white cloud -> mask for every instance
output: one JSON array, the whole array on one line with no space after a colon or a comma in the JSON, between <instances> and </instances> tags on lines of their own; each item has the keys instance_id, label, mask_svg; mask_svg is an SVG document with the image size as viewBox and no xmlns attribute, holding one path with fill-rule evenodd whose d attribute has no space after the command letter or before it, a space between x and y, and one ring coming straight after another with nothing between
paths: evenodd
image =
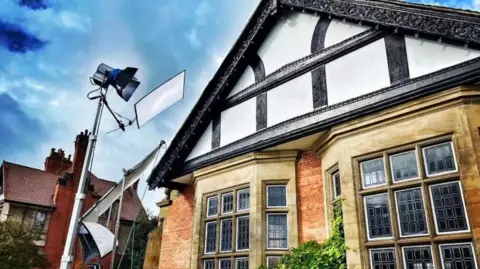
<instances>
[{"instance_id":1,"label":"white cloud","mask_svg":"<svg viewBox=\"0 0 480 269\"><path fill-rule=\"evenodd\" d=\"M473 0L473 5L476 10L480 10L480 0Z\"/></svg>"},{"instance_id":2,"label":"white cloud","mask_svg":"<svg viewBox=\"0 0 480 269\"><path fill-rule=\"evenodd\" d=\"M196 24L199 25L205 25L207 21L207 16L211 13L212 9L208 1L204 0L205 1L202 1L195 11L196 20Z\"/></svg>"},{"instance_id":3,"label":"white cloud","mask_svg":"<svg viewBox=\"0 0 480 269\"><path fill-rule=\"evenodd\" d=\"M186 34L186 38L189 40L190 44L194 47L199 47L201 44L198 38L197 34L197 30L194 28L193 28Z\"/></svg>"},{"instance_id":4,"label":"white cloud","mask_svg":"<svg viewBox=\"0 0 480 269\"><path fill-rule=\"evenodd\" d=\"M87 16L82 15L69 11L62 11L57 14L57 18L55 21L59 23L62 26L66 28L84 32L88 31L91 27L91 21L89 17Z\"/></svg>"}]
</instances>

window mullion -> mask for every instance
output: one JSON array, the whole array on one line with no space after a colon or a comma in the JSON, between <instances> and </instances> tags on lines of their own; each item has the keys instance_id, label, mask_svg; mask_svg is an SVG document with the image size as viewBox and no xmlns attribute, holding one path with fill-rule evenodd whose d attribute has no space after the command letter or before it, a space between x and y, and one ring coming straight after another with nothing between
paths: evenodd
<instances>
[{"instance_id":1,"label":"window mullion","mask_svg":"<svg viewBox=\"0 0 480 269\"><path fill-rule=\"evenodd\" d=\"M237 249L237 238L238 234L237 227L237 220L238 216L236 215L235 214L232 218L232 253L236 253Z\"/></svg>"},{"instance_id":2,"label":"window mullion","mask_svg":"<svg viewBox=\"0 0 480 269\"><path fill-rule=\"evenodd\" d=\"M397 214L398 214L396 207L396 203L394 194L392 189L389 189L388 192L389 205L390 215L391 226L392 230L393 238L396 242L400 237L400 236L398 224L398 218Z\"/></svg>"},{"instance_id":3,"label":"window mullion","mask_svg":"<svg viewBox=\"0 0 480 269\"><path fill-rule=\"evenodd\" d=\"M396 268L406 268L404 264L403 263L403 255L401 246L398 243L398 241L396 241L395 246L396 264Z\"/></svg>"},{"instance_id":4,"label":"window mullion","mask_svg":"<svg viewBox=\"0 0 480 269\"><path fill-rule=\"evenodd\" d=\"M435 268L442 268L441 259L439 250L438 245L436 242L432 241L432 255L434 260L434 264Z\"/></svg>"}]
</instances>

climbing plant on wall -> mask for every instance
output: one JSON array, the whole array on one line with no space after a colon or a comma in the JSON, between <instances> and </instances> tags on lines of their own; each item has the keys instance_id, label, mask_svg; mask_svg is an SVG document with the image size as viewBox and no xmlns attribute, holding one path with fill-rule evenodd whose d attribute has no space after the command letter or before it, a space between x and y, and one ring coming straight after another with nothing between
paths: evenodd
<instances>
[{"instance_id":1,"label":"climbing plant on wall","mask_svg":"<svg viewBox=\"0 0 480 269\"><path fill-rule=\"evenodd\" d=\"M345 242L343 224L343 218L340 210L334 210L335 214L332 223L332 227L330 235L324 242L320 243L313 240L305 243L294 249L288 254L282 257L281 264L275 268L278 269L341 269L346 268L346 252L347 248ZM259 269L266 269L266 267L262 265ZM336 209L341 208L340 204Z\"/></svg>"}]
</instances>

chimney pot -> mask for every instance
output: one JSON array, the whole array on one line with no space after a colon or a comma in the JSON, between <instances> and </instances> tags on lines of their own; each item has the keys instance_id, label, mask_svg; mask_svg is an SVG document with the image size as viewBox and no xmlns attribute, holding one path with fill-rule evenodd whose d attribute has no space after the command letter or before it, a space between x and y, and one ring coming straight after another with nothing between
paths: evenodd
<instances>
[{"instance_id":1,"label":"chimney pot","mask_svg":"<svg viewBox=\"0 0 480 269\"><path fill-rule=\"evenodd\" d=\"M52 156L54 154L55 150L55 148L52 148L50 152L50 156Z\"/></svg>"},{"instance_id":2,"label":"chimney pot","mask_svg":"<svg viewBox=\"0 0 480 269\"><path fill-rule=\"evenodd\" d=\"M68 160L71 161L71 154L68 155Z\"/></svg>"}]
</instances>

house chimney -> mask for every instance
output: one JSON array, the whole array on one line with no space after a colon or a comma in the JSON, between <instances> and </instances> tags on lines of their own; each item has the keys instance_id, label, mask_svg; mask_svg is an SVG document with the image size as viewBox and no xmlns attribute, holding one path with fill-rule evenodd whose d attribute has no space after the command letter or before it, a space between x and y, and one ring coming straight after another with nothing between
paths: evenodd
<instances>
[{"instance_id":1,"label":"house chimney","mask_svg":"<svg viewBox=\"0 0 480 269\"><path fill-rule=\"evenodd\" d=\"M73 174L80 174L85 160L86 152L88 145L89 137L90 133L86 129L85 132L80 132L80 134L76 136L75 145L75 150L73 160Z\"/></svg>"},{"instance_id":2,"label":"house chimney","mask_svg":"<svg viewBox=\"0 0 480 269\"><path fill-rule=\"evenodd\" d=\"M59 148L57 152L55 148L52 148L49 155L45 160L44 166L45 172L55 174L60 174L67 170L72 166L72 162L69 158L65 158L65 154L63 150Z\"/></svg>"}]
</instances>

